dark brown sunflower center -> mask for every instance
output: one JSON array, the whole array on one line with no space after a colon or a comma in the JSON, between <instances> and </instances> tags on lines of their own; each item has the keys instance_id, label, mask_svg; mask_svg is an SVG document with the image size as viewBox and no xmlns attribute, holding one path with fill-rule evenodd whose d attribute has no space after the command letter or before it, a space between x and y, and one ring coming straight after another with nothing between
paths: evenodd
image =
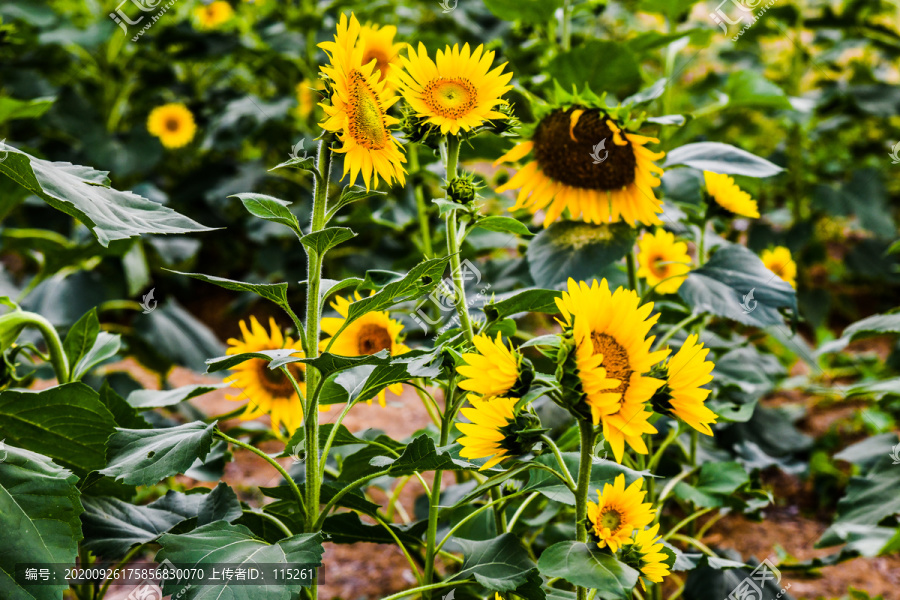
<instances>
[{"instance_id":1,"label":"dark brown sunflower center","mask_svg":"<svg viewBox=\"0 0 900 600\"><path fill-rule=\"evenodd\" d=\"M390 63L389 56L380 49L367 49L362 60L362 64L366 65L374 59L376 63L375 69L380 71L379 81L383 81L386 77L388 67Z\"/></svg>"},{"instance_id":2,"label":"dark brown sunflower center","mask_svg":"<svg viewBox=\"0 0 900 600\"><path fill-rule=\"evenodd\" d=\"M477 98L477 88L466 78L439 78L431 81L426 85L422 95L423 100L433 112L447 118L459 118L467 114L475 105Z\"/></svg>"},{"instance_id":3,"label":"dark brown sunflower center","mask_svg":"<svg viewBox=\"0 0 900 600\"><path fill-rule=\"evenodd\" d=\"M595 109L584 110L573 128L571 124L574 107L566 110L556 110L544 118L537 126L533 139L535 157L543 172L552 179L572 187L597 190L616 190L633 183L635 179L636 160L631 144L615 145L613 132L606 123L607 117L602 111Z\"/></svg>"},{"instance_id":4,"label":"dark brown sunflower center","mask_svg":"<svg viewBox=\"0 0 900 600\"><path fill-rule=\"evenodd\" d=\"M658 278L666 278L668 274L669 266L664 256L656 255L650 258L648 266L649 269L654 276Z\"/></svg>"},{"instance_id":5,"label":"dark brown sunflower center","mask_svg":"<svg viewBox=\"0 0 900 600\"><path fill-rule=\"evenodd\" d=\"M257 379L261 387L274 398L290 398L296 393L291 382L283 373L280 369L269 369L267 360L255 359L257 366ZM304 373L300 367L296 364L291 364L287 367L298 383L304 382Z\"/></svg>"},{"instance_id":6,"label":"dark brown sunflower center","mask_svg":"<svg viewBox=\"0 0 900 600\"><path fill-rule=\"evenodd\" d=\"M383 112L378 102L377 96L359 71L353 70L348 78L349 100L348 104L349 126L349 132L357 143L368 149L375 150L381 149L386 145L389 135L385 126Z\"/></svg>"},{"instance_id":7,"label":"dark brown sunflower center","mask_svg":"<svg viewBox=\"0 0 900 600\"><path fill-rule=\"evenodd\" d=\"M382 326L371 324L362 326L358 335L358 350L361 355L371 355L385 349L390 351L392 346L392 340L389 332Z\"/></svg>"},{"instance_id":8,"label":"dark brown sunflower center","mask_svg":"<svg viewBox=\"0 0 900 600\"><path fill-rule=\"evenodd\" d=\"M613 534L617 531L621 525L622 519L621 515L617 510L609 509L601 514L599 526L609 529Z\"/></svg>"},{"instance_id":9,"label":"dark brown sunflower center","mask_svg":"<svg viewBox=\"0 0 900 600\"><path fill-rule=\"evenodd\" d=\"M174 132L178 131L180 128L180 122L177 118L171 117L166 120L164 126L167 131Z\"/></svg>"},{"instance_id":10,"label":"dark brown sunflower center","mask_svg":"<svg viewBox=\"0 0 900 600\"><path fill-rule=\"evenodd\" d=\"M593 332L591 337L595 354L602 354L603 358L602 364L607 373L607 377L620 380L620 385L616 388L608 391L612 393L624 393L627 389L632 372L627 351L609 334Z\"/></svg>"}]
</instances>

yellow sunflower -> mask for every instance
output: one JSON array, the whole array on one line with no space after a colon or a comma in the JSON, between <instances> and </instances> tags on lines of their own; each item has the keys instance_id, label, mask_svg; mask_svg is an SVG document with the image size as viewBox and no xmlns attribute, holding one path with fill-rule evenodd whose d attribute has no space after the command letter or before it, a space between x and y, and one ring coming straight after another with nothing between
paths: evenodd
<instances>
[{"instance_id":1,"label":"yellow sunflower","mask_svg":"<svg viewBox=\"0 0 900 600\"><path fill-rule=\"evenodd\" d=\"M442 135L450 134L457 135L460 130L468 131L491 119L506 119L505 115L494 108L508 103L500 97L513 87L508 85L513 73L502 73L507 62L490 71L494 58L495 52L485 52L481 44L473 52L467 43L460 49L458 44L436 53L436 61L431 60L424 45L419 43L418 53L411 45L408 49L408 57L400 57L406 70L397 70L397 83L406 101L417 114L427 122L439 128Z\"/></svg>"},{"instance_id":2,"label":"yellow sunflower","mask_svg":"<svg viewBox=\"0 0 900 600\"><path fill-rule=\"evenodd\" d=\"M359 317L340 333L332 344L331 337L324 339L320 342L320 350L324 351L331 343L330 353L345 356L361 356L374 354L382 350L388 350L391 356L398 356L411 350L399 340L404 326L398 321L390 318L389 313L385 311L372 311ZM352 301L338 295L330 305L342 316L323 318L321 322L322 331L333 337L344 323ZM396 395L402 394L402 384L396 383L386 388ZM382 390L378 395L379 405L386 406L386 390ZM356 292L356 301L362 297Z\"/></svg>"},{"instance_id":3,"label":"yellow sunflower","mask_svg":"<svg viewBox=\"0 0 900 600\"><path fill-rule=\"evenodd\" d=\"M519 399L494 397L485 399L470 395L468 399L472 407L461 408L461 412L471 423L457 423L456 426L464 435L457 440L463 447L459 454L462 458L473 459L489 457L489 459L479 470L492 468L511 453L507 443L510 436L509 428L516 420L514 408Z\"/></svg>"},{"instance_id":4,"label":"yellow sunflower","mask_svg":"<svg viewBox=\"0 0 900 600\"><path fill-rule=\"evenodd\" d=\"M460 374L467 378L460 383L459 387L465 390L474 392L484 397L505 395L511 391L519 380L522 357L518 352L506 346L503 341L500 332L494 341L488 335L482 334L475 336L474 341L477 352L465 353L461 356L467 364L457 369Z\"/></svg>"},{"instance_id":5,"label":"yellow sunflower","mask_svg":"<svg viewBox=\"0 0 900 600\"><path fill-rule=\"evenodd\" d=\"M537 125L531 140L517 145L494 163L515 162L530 154L534 157L497 191L519 190L516 203L510 210L528 209L532 214L545 209L544 227L555 221L567 210L572 218L598 224L622 221L632 224L656 225L662 223L657 215L662 212L662 202L656 198L653 188L661 184L658 175L664 171L652 162L664 158L664 152L655 153L644 147L649 142L658 143L657 139L628 132L601 110L572 107L567 109L559 108L544 117ZM598 150L597 145L602 143L606 149Z\"/></svg>"},{"instance_id":6,"label":"yellow sunflower","mask_svg":"<svg viewBox=\"0 0 900 600\"><path fill-rule=\"evenodd\" d=\"M761 255L761 259L766 268L771 271L794 288L796 288L796 283L797 265L793 260L789 249L781 245L770 250L764 250Z\"/></svg>"},{"instance_id":7,"label":"yellow sunflower","mask_svg":"<svg viewBox=\"0 0 900 600\"><path fill-rule=\"evenodd\" d=\"M639 250L638 259L639 267L637 275L646 279L649 286L655 286L656 293L665 294L676 293L690 270L691 261L686 243L681 241L676 242L674 234L659 229L653 234L645 234L638 243Z\"/></svg>"},{"instance_id":8,"label":"yellow sunflower","mask_svg":"<svg viewBox=\"0 0 900 600\"><path fill-rule=\"evenodd\" d=\"M658 523L652 527L638 531L631 542L632 547L638 554L639 569L641 573L641 587L646 590L644 579L654 583L661 583L664 577L670 574L670 570L667 564L668 555L662 551L665 546L660 542L661 536L657 536L659 525Z\"/></svg>"},{"instance_id":9,"label":"yellow sunflower","mask_svg":"<svg viewBox=\"0 0 900 600\"><path fill-rule=\"evenodd\" d=\"M313 89L311 82L307 81L302 81L295 86L295 92L298 105L296 109L296 114L300 119L305 120L312 114L316 106L317 89Z\"/></svg>"},{"instance_id":10,"label":"yellow sunflower","mask_svg":"<svg viewBox=\"0 0 900 600\"><path fill-rule=\"evenodd\" d=\"M740 216L755 218L759 218L760 214L758 210L757 202L751 198L749 194L738 187L733 178L727 175L704 171L705 184L708 192L717 204L729 211Z\"/></svg>"},{"instance_id":11,"label":"yellow sunflower","mask_svg":"<svg viewBox=\"0 0 900 600\"><path fill-rule=\"evenodd\" d=\"M602 492L598 490L598 503L588 502L587 515L590 525L589 530L595 537L599 548L609 547L612 552L617 552L622 545L629 543L632 531L643 528L651 523L655 512L649 503L642 503L646 492L642 490L643 478L639 478L626 488L624 474L619 474L615 479L613 484L605 483Z\"/></svg>"},{"instance_id":12,"label":"yellow sunflower","mask_svg":"<svg viewBox=\"0 0 900 600\"><path fill-rule=\"evenodd\" d=\"M609 442L617 462L621 462L625 443L639 453L646 454L648 450L641 436L645 433L657 433L648 420L652 412L645 410L646 404L664 381L644 375L655 365L665 358L669 350L650 352L654 337L647 337L650 329L657 321L658 315L651 316L653 303L641 304L636 292L620 287L612 294L605 279L599 285L595 279L591 285L569 279L568 288L556 302L562 316L564 325L572 331L578 351L579 376L595 426L602 421L604 438Z\"/></svg>"},{"instance_id":13,"label":"yellow sunflower","mask_svg":"<svg viewBox=\"0 0 900 600\"><path fill-rule=\"evenodd\" d=\"M194 9L194 15L201 29L215 29L230 20L234 16L234 11L231 5L227 2L223 0L215 0L217 1L202 5Z\"/></svg>"},{"instance_id":14,"label":"yellow sunflower","mask_svg":"<svg viewBox=\"0 0 900 600\"><path fill-rule=\"evenodd\" d=\"M710 350L698 342L698 335L694 334L688 337L680 349L659 373L666 381L666 385L653 396L654 409L660 413L678 417L696 430L707 435L713 434L709 425L716 422L717 415L704 404L711 391L702 387L714 380L711 374L715 363L705 360Z\"/></svg>"},{"instance_id":15,"label":"yellow sunflower","mask_svg":"<svg viewBox=\"0 0 900 600\"><path fill-rule=\"evenodd\" d=\"M280 369L269 369L269 362L262 359L251 359L231 368L232 374L223 381L243 390L241 395L226 397L231 400L239 401L249 399L246 409L240 419L248 420L270 413L273 430L278 431L282 423L291 434L302 424L303 403L290 381ZM251 317L249 329L243 320L239 323L243 339L228 339L228 355L286 348L297 350L292 356L304 357L300 344L284 336L274 320L270 318L270 334L255 317ZM305 365L301 363L290 363L288 369L298 382L299 389L305 396Z\"/></svg>"},{"instance_id":16,"label":"yellow sunflower","mask_svg":"<svg viewBox=\"0 0 900 600\"><path fill-rule=\"evenodd\" d=\"M363 46L357 43L360 33L360 25L354 15L341 14L334 41L319 44L330 58L330 65L322 67L321 71L332 83L331 104L321 104L326 114L326 119L319 125L328 131L336 132L343 146L335 151L344 154L344 177L348 172L353 183L361 171L367 189L377 185L379 175L390 185L396 179L401 185L405 183L405 172L402 165L406 160L390 128L398 123L397 119L387 114L388 109L400 98L390 93L375 71L375 61L363 64Z\"/></svg>"},{"instance_id":17,"label":"yellow sunflower","mask_svg":"<svg viewBox=\"0 0 900 600\"><path fill-rule=\"evenodd\" d=\"M148 116L147 127L149 133L159 138L161 143L167 148L173 149L185 146L194 138L196 131L196 125L192 113L183 103L171 103L154 108Z\"/></svg>"},{"instance_id":18,"label":"yellow sunflower","mask_svg":"<svg viewBox=\"0 0 900 600\"><path fill-rule=\"evenodd\" d=\"M397 32L397 27L391 26L366 25L361 27L359 41L363 48L362 64L366 65L372 61L376 61L375 70L379 72L379 81L385 81L388 89L394 89L393 76L393 71L401 68L399 54L404 45L400 43L393 43Z\"/></svg>"}]
</instances>

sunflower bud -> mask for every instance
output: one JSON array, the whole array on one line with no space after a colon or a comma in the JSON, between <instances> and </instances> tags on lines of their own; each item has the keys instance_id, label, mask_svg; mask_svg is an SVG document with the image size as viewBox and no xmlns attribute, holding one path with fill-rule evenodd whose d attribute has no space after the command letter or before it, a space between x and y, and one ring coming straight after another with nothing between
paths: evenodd
<instances>
[{"instance_id":1,"label":"sunflower bud","mask_svg":"<svg viewBox=\"0 0 900 600\"><path fill-rule=\"evenodd\" d=\"M654 394L651 398L650 402L653 408L656 413L672 417L673 415L671 402L672 396L668 385L664 383ZM667 366L661 365L656 365L651 370L650 377L668 382L668 370Z\"/></svg>"},{"instance_id":2,"label":"sunflower bud","mask_svg":"<svg viewBox=\"0 0 900 600\"><path fill-rule=\"evenodd\" d=\"M479 187L475 183L472 174L464 174L451 180L446 188L447 194L450 199L459 204L469 204L475 200Z\"/></svg>"},{"instance_id":3,"label":"sunflower bud","mask_svg":"<svg viewBox=\"0 0 900 600\"><path fill-rule=\"evenodd\" d=\"M564 331L557 356L557 363L556 378L560 385L561 391L559 404L577 418L588 420L592 419L589 406L585 400L586 395L583 390L581 380L577 373L576 352L576 344L572 330Z\"/></svg>"},{"instance_id":4,"label":"sunflower bud","mask_svg":"<svg viewBox=\"0 0 900 600\"><path fill-rule=\"evenodd\" d=\"M494 119L490 121L489 130L498 135L511 135L521 124L514 114L514 104L502 104L497 107L497 111L503 114L506 118L498 119Z\"/></svg>"},{"instance_id":5,"label":"sunflower bud","mask_svg":"<svg viewBox=\"0 0 900 600\"><path fill-rule=\"evenodd\" d=\"M500 430L505 436L500 445L512 455L522 455L530 452L534 445L540 440L540 436L549 430L541 427L541 423L537 415L523 411L516 416L514 420Z\"/></svg>"},{"instance_id":6,"label":"sunflower bud","mask_svg":"<svg viewBox=\"0 0 900 600\"><path fill-rule=\"evenodd\" d=\"M441 140L440 129L429 123L426 118L419 117L416 112L407 106L403 109L400 121L400 126L409 142L424 144L434 149L437 149Z\"/></svg>"},{"instance_id":7,"label":"sunflower bud","mask_svg":"<svg viewBox=\"0 0 900 600\"><path fill-rule=\"evenodd\" d=\"M520 356L519 371L517 380L509 392L510 396L522 397L528 392L534 379L534 367L532 363L529 359Z\"/></svg>"}]
</instances>

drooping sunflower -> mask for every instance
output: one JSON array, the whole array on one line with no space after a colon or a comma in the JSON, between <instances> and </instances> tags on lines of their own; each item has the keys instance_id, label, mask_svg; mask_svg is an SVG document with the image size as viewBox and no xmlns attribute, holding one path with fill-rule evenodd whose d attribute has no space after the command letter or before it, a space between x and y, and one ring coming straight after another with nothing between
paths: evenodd
<instances>
[{"instance_id":1,"label":"drooping sunflower","mask_svg":"<svg viewBox=\"0 0 900 600\"><path fill-rule=\"evenodd\" d=\"M642 490L643 478L639 478L626 488L624 474L619 474L615 479L613 484L605 483L602 492L598 490L598 503L588 502L587 517L590 525L589 531L595 538L599 548L609 547L612 552L617 552L622 545L629 543L632 531L643 528L651 523L655 512L650 503L643 503L646 492Z\"/></svg>"},{"instance_id":2,"label":"drooping sunflower","mask_svg":"<svg viewBox=\"0 0 900 600\"><path fill-rule=\"evenodd\" d=\"M673 233L659 229L653 234L645 234L638 242L639 251L638 258L639 267L637 275L646 279L649 286L656 286L655 291L661 294L676 293L690 271L691 262L686 242L676 241Z\"/></svg>"},{"instance_id":3,"label":"drooping sunflower","mask_svg":"<svg viewBox=\"0 0 900 600\"><path fill-rule=\"evenodd\" d=\"M518 161L531 154L532 158L506 183L496 190L502 192L518 189L516 204L509 210L528 209L532 214L545 209L544 227L555 221L567 210L571 218L597 224L624 221L630 224L656 225L661 223L657 213L662 213L662 202L656 198L653 188L661 184L658 176L664 171L652 162L664 158L664 152L655 153L645 147L649 142L658 143L657 139L628 132L602 109L574 106L555 109L540 120L529 141L520 143L493 164Z\"/></svg>"},{"instance_id":4,"label":"drooping sunflower","mask_svg":"<svg viewBox=\"0 0 900 600\"><path fill-rule=\"evenodd\" d=\"M704 171L704 177L707 191L716 203L727 210L737 215L752 218L759 218L760 214L758 210L757 202L751 198L749 194L738 187L733 178L727 175Z\"/></svg>"},{"instance_id":5,"label":"drooping sunflower","mask_svg":"<svg viewBox=\"0 0 900 600\"><path fill-rule=\"evenodd\" d=\"M468 399L471 406L462 408L461 413L471 422L467 423L457 423L456 426L464 435L457 440L463 447L460 451L460 457L470 459L489 458L479 470L489 469L509 456L516 456L528 452L546 429L540 429L540 423L536 416L528 412L521 411L517 414L515 407L519 398L489 397L479 397L469 394Z\"/></svg>"},{"instance_id":6,"label":"drooping sunflower","mask_svg":"<svg viewBox=\"0 0 900 600\"><path fill-rule=\"evenodd\" d=\"M335 151L344 154L344 177L349 173L353 182L362 173L367 189L377 185L379 176L391 185L395 180L401 184L405 183L405 172L402 165L406 160L397 141L391 133L391 127L399 122L386 112L400 98L390 93L375 70L375 61L363 64L363 46L359 43L360 25L355 16L342 14L336 30L335 40L319 44L330 58L330 65L321 67L322 72L332 83L331 104L321 104L326 114L326 119L319 125L328 131L336 132L343 146Z\"/></svg>"},{"instance_id":7,"label":"drooping sunflower","mask_svg":"<svg viewBox=\"0 0 900 600\"><path fill-rule=\"evenodd\" d=\"M322 330L331 337L324 339L320 342L320 350L324 351L330 345L329 353L345 356L361 356L374 354L386 349L392 357L411 351L408 347L400 341L402 331L404 327L399 321L391 319L387 311L374 311L366 313L355 320L338 335L332 344L332 338L338 331L346 320L351 300L338 295L330 305L342 316L322 318L321 323ZM396 395L402 394L402 384L398 383L386 388ZM383 408L386 404L386 390L382 390L378 395L379 403ZM356 292L356 301L362 297Z\"/></svg>"},{"instance_id":8,"label":"drooping sunflower","mask_svg":"<svg viewBox=\"0 0 900 600\"><path fill-rule=\"evenodd\" d=\"M394 90L394 82L393 71L402 68L400 60L400 50L405 46L401 43L393 43L398 29L393 26L363 25L360 32L359 41L363 48L362 64L366 65L372 61L376 61L375 70L379 72L379 80L386 82L387 88Z\"/></svg>"},{"instance_id":9,"label":"drooping sunflower","mask_svg":"<svg viewBox=\"0 0 900 600\"><path fill-rule=\"evenodd\" d=\"M709 425L716 422L717 415L704 404L711 391L702 387L714 380L711 374L715 363L706 360L710 350L698 341L698 335L692 334L686 340L677 353L671 357L665 367L656 370L655 374L667 382L653 397L652 403L657 412L679 418L696 430L707 435L713 434Z\"/></svg>"},{"instance_id":10,"label":"drooping sunflower","mask_svg":"<svg viewBox=\"0 0 900 600\"><path fill-rule=\"evenodd\" d=\"M207 4L203 4L194 9L194 15L201 29L214 29L229 21L234 16L234 11L231 5L227 1L221 0L217 0Z\"/></svg>"},{"instance_id":11,"label":"drooping sunflower","mask_svg":"<svg viewBox=\"0 0 900 600\"><path fill-rule=\"evenodd\" d=\"M196 125L192 112L182 103L170 103L155 108L150 112L147 122L147 128L150 134L159 138L161 143L167 148L174 149L187 145L194 138L196 131Z\"/></svg>"},{"instance_id":12,"label":"drooping sunflower","mask_svg":"<svg viewBox=\"0 0 900 600\"><path fill-rule=\"evenodd\" d=\"M631 548L636 551L638 567L641 573L641 588L646 589L644 579L654 583L661 583L664 577L671 573L667 563L668 555L662 552L664 545L660 542L661 536L657 536L659 525L658 523L652 527L637 531L631 543Z\"/></svg>"},{"instance_id":13,"label":"drooping sunflower","mask_svg":"<svg viewBox=\"0 0 900 600\"><path fill-rule=\"evenodd\" d=\"M460 374L467 378L459 384L459 388L477 393L484 397L495 396L505 396L512 391L517 394L523 391L520 387L528 387L533 372L527 368L522 370L523 356L517 350L506 346L499 332L493 341L487 334L475 335L474 342L477 352L464 353L462 357L466 364L457 369Z\"/></svg>"},{"instance_id":14,"label":"drooping sunflower","mask_svg":"<svg viewBox=\"0 0 900 600\"><path fill-rule=\"evenodd\" d=\"M789 249L783 246L779 246L772 249L764 250L761 255L761 259L766 268L771 271L794 288L796 288L796 283L797 265L793 260Z\"/></svg>"},{"instance_id":15,"label":"drooping sunflower","mask_svg":"<svg viewBox=\"0 0 900 600\"><path fill-rule=\"evenodd\" d=\"M408 57L400 57L405 70L396 70L398 87L406 101L419 116L439 129L442 135L450 134L457 135L460 130L468 131L491 119L506 119L506 115L494 108L508 103L501 96L513 87L508 85L513 73L502 73L507 62L491 70L495 52L485 52L482 44L472 51L467 43L460 49L458 44L436 52L436 61L431 60L424 45L420 43L417 51L411 45L408 49Z\"/></svg>"},{"instance_id":16,"label":"drooping sunflower","mask_svg":"<svg viewBox=\"0 0 900 600\"><path fill-rule=\"evenodd\" d=\"M272 428L277 431L282 423L291 434L302 424L303 403L289 379L278 369L270 369L268 361L261 359L251 359L231 368L232 374L223 381L242 390L242 394L226 398L237 401L250 400L240 419L249 420L267 414L271 416ZM239 324L243 339L228 339L228 355L288 348L296 350L292 356L304 357L304 353L299 344L284 335L273 319L269 322L271 333L266 330L255 317L250 317L250 328L242 319ZM290 363L288 369L297 381L301 393L305 395L305 366L301 363Z\"/></svg>"},{"instance_id":17,"label":"drooping sunflower","mask_svg":"<svg viewBox=\"0 0 900 600\"><path fill-rule=\"evenodd\" d=\"M610 444L617 462L621 462L625 442L638 453L647 454L647 448L641 437L645 433L655 433L656 429L648 422L651 412L646 410L646 404L664 381L645 375L668 354L668 350L650 352L654 337L648 337L650 328L657 322L658 315L651 316L653 303L641 304L636 292L619 287L613 294L604 278L599 284L595 279L590 286L584 282L577 283L570 277L567 290L555 301L562 315L564 326L570 329L585 365L589 365L589 357L599 355L603 357L600 361L594 360L594 369L602 368L604 372L586 369L579 375L594 424L602 423L604 437ZM617 380L617 384L613 387L603 379Z\"/></svg>"}]
</instances>

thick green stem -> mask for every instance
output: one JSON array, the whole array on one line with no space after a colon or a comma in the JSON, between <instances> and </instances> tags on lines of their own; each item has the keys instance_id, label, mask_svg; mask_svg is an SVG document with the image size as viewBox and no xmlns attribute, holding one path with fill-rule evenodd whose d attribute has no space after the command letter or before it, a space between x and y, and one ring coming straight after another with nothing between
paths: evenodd
<instances>
[{"instance_id":1,"label":"thick green stem","mask_svg":"<svg viewBox=\"0 0 900 600\"><path fill-rule=\"evenodd\" d=\"M474 336L473 326L468 311L468 306L461 269L460 250L458 231L457 211L453 210L449 212L446 223L448 251L450 259L457 313L460 321L460 326L469 342L473 341ZM447 140L445 160L446 170L446 178L449 185L457 176L457 169L460 146L460 140L455 136L449 135Z\"/></svg>"},{"instance_id":2,"label":"thick green stem","mask_svg":"<svg viewBox=\"0 0 900 600\"><path fill-rule=\"evenodd\" d=\"M587 505L591 472L594 435L594 430L591 422L581 419L579 423L580 441L580 458L577 487L575 496L576 504L576 539L580 542L587 542L587 529L586 525ZM587 591L584 587L576 587L576 594L577 600L585 600Z\"/></svg>"},{"instance_id":3,"label":"thick green stem","mask_svg":"<svg viewBox=\"0 0 900 600\"><path fill-rule=\"evenodd\" d=\"M436 539L441 488L442 470L435 470L429 506L428 524L426 539L425 569L422 582L427 586L432 583L434 576L434 563L437 550ZM447 412L442 419L440 437L440 446L445 446L448 442L450 425L453 419L449 409L453 403L453 391L455 384L455 378L451 378L448 387L447 400L446 404ZM423 595L426 599L431 597L430 591Z\"/></svg>"},{"instance_id":4,"label":"thick green stem","mask_svg":"<svg viewBox=\"0 0 900 600\"><path fill-rule=\"evenodd\" d=\"M407 155L409 163L409 172L410 176L413 180L413 192L417 209L420 231L422 239L422 247L424 258L429 259L434 257L429 218L427 210L428 206L425 201L422 185L419 175L420 167L418 157L418 149L416 144L409 144Z\"/></svg>"},{"instance_id":5,"label":"thick green stem","mask_svg":"<svg viewBox=\"0 0 900 600\"><path fill-rule=\"evenodd\" d=\"M633 251L629 251L626 256L627 270L630 288L640 295L640 292L638 288L638 283L636 261Z\"/></svg>"},{"instance_id":6,"label":"thick green stem","mask_svg":"<svg viewBox=\"0 0 900 600\"><path fill-rule=\"evenodd\" d=\"M562 51L568 51L571 47L571 16L572 10L570 0L565 0L562 13L561 36L561 47Z\"/></svg>"},{"instance_id":7,"label":"thick green stem","mask_svg":"<svg viewBox=\"0 0 900 600\"><path fill-rule=\"evenodd\" d=\"M70 383L71 377L70 366L60 338L55 328L49 321L39 314L16 309L0 317L0 325L3 331L15 331L28 326L34 326L40 331L47 345L50 360L60 384Z\"/></svg>"}]
</instances>

